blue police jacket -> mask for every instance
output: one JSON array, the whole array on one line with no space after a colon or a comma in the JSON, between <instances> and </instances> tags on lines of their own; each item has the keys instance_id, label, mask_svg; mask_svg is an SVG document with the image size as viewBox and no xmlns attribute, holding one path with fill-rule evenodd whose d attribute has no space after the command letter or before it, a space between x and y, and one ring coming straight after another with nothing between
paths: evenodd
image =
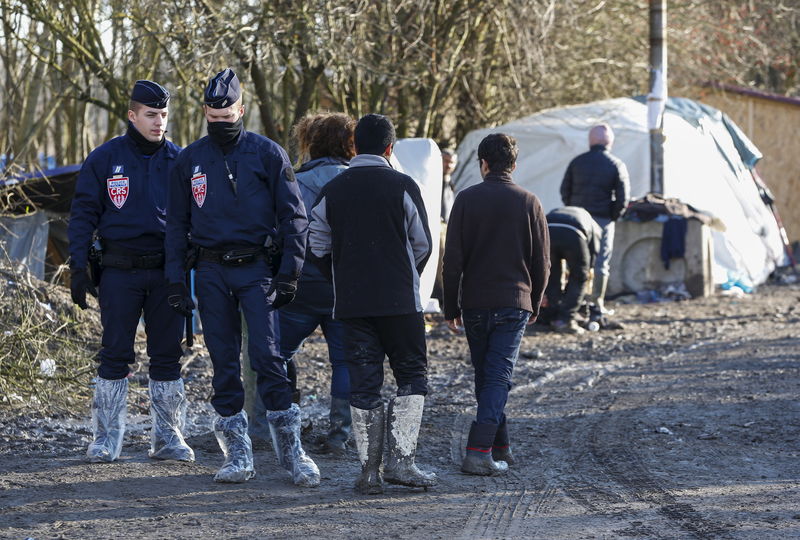
<instances>
[{"instance_id":1,"label":"blue police jacket","mask_svg":"<svg viewBox=\"0 0 800 540\"><path fill-rule=\"evenodd\" d=\"M297 293L292 303L283 308L283 310L304 313L328 315L332 314L334 303L333 284L315 264L305 264L299 280ZM296 176L306 209L312 209L323 187L331 180L348 167L348 163L341 159L329 157L322 157L307 162L296 172Z\"/></svg>"},{"instance_id":2,"label":"blue police jacket","mask_svg":"<svg viewBox=\"0 0 800 540\"><path fill-rule=\"evenodd\" d=\"M229 154L224 155L222 149L206 136L186 147L177 160L170 179L167 229L166 234L166 277L171 284L183 281L186 254L190 238L192 244L216 250L264 246L269 235L284 248L278 275L285 279L297 280L301 272L305 255L307 224L306 212L290 161L284 149L270 139L255 133L244 131Z\"/></svg>"},{"instance_id":3,"label":"blue police jacket","mask_svg":"<svg viewBox=\"0 0 800 540\"><path fill-rule=\"evenodd\" d=\"M98 231L100 237L134 253L160 252L164 250L169 172L182 148L167 140L152 157L143 155L133 140L126 134L106 142L91 152L84 162L79 174L72 203L68 232L71 268L86 268L88 253L94 231Z\"/></svg>"}]
</instances>

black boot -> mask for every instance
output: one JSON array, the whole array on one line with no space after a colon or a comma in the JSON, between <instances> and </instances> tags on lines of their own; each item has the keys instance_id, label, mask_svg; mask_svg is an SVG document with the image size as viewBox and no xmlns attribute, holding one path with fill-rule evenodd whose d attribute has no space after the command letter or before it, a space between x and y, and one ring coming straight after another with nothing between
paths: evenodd
<instances>
[{"instance_id":1,"label":"black boot","mask_svg":"<svg viewBox=\"0 0 800 540\"><path fill-rule=\"evenodd\" d=\"M379 407L369 410L360 409L351 406L352 426L362 470L361 474L355 484L355 489L362 494L378 494L383 493L382 479L380 469L383 453L383 447L385 428L385 414L382 402Z\"/></svg>"},{"instance_id":2,"label":"black boot","mask_svg":"<svg viewBox=\"0 0 800 540\"><path fill-rule=\"evenodd\" d=\"M492 476L506 473L508 469L507 463L503 461L495 461L492 456L492 448L498 426L495 424L480 424L473 422L469 434L465 457L462 463L461 469L463 473L485 476Z\"/></svg>"},{"instance_id":3,"label":"black boot","mask_svg":"<svg viewBox=\"0 0 800 540\"><path fill-rule=\"evenodd\" d=\"M416 447L423 410L424 396L420 395L399 396L391 400L387 413L388 421L387 438L388 455L383 478L389 483L413 487L431 487L439 483L435 473L421 471L415 464Z\"/></svg>"},{"instance_id":4,"label":"black boot","mask_svg":"<svg viewBox=\"0 0 800 540\"><path fill-rule=\"evenodd\" d=\"M329 430L323 446L325 451L336 456L342 456L346 454L346 444L350 434L352 421L349 400L338 398L332 398L329 417Z\"/></svg>"},{"instance_id":5,"label":"black boot","mask_svg":"<svg viewBox=\"0 0 800 540\"><path fill-rule=\"evenodd\" d=\"M498 426L494 441L492 448L492 458L496 461L504 461L510 466L514 464L515 462L510 446L506 417L503 415L502 421Z\"/></svg>"}]
</instances>

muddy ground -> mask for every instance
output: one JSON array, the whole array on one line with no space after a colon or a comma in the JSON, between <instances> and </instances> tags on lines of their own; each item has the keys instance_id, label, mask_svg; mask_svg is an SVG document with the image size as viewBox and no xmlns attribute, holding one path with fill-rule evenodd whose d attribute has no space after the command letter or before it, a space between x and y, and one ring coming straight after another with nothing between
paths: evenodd
<instances>
[{"instance_id":1,"label":"muddy ground","mask_svg":"<svg viewBox=\"0 0 800 540\"><path fill-rule=\"evenodd\" d=\"M3 419L0 439L0 537L5 538L404 538L527 538L558 539L645 538L800 538L800 336L800 285L770 285L745 298L720 296L678 303L616 305L615 318L626 324L626 329L563 337L531 326L524 338L508 408L517 463L507 477L483 478L460 474L459 464L472 412L471 374L465 338L451 336L438 324L429 334L430 384L417 462L438 472L441 485L427 492L388 485L384 496L356 496L351 487L359 469L354 449L344 460L312 453L322 472L322 485L315 489L294 488L264 441L255 444L256 478L243 485L219 485L211 480L222 459L209 427L209 361L198 347L185 371L193 402L189 442L198 454L196 463L155 462L147 459L146 387L133 385L130 429L120 461L112 464L87 464L81 457L89 436L87 416L39 419L26 416ZM324 343L316 336L306 345L298 361L304 392L303 402L310 425L307 440L324 431L327 376Z\"/></svg>"}]
</instances>

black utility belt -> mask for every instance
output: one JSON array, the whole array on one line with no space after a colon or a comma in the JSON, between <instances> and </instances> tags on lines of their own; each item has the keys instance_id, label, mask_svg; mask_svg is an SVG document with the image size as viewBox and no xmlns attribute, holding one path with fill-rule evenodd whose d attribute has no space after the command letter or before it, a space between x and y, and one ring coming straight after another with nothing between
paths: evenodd
<instances>
[{"instance_id":1,"label":"black utility belt","mask_svg":"<svg viewBox=\"0 0 800 540\"><path fill-rule=\"evenodd\" d=\"M164 253L156 253L140 255L136 255L116 253L111 253L103 252L101 256L101 266L105 268L130 269L159 269L164 267L165 258Z\"/></svg>"},{"instance_id":2,"label":"black utility belt","mask_svg":"<svg viewBox=\"0 0 800 540\"><path fill-rule=\"evenodd\" d=\"M266 255L265 248L261 247L241 248L226 250L217 250L199 247L198 260L213 262L227 266L239 266L251 263L259 260L266 259Z\"/></svg>"}]
</instances>

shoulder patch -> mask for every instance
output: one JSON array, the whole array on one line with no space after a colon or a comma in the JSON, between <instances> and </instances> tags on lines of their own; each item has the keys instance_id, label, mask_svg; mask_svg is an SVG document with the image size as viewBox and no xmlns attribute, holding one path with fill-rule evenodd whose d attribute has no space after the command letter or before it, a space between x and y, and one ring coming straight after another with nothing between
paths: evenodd
<instances>
[{"instance_id":1,"label":"shoulder patch","mask_svg":"<svg viewBox=\"0 0 800 540\"><path fill-rule=\"evenodd\" d=\"M295 173L292 167L288 166L283 169L284 176L285 176L287 181L291 182L295 182L296 178Z\"/></svg>"}]
</instances>

